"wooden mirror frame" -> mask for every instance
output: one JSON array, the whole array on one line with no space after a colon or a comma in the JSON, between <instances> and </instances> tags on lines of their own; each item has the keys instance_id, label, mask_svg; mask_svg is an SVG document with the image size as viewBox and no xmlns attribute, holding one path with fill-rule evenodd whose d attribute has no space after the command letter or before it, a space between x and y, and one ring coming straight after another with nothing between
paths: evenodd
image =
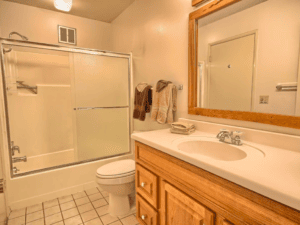
<instances>
[{"instance_id":1,"label":"wooden mirror frame","mask_svg":"<svg viewBox=\"0 0 300 225\"><path fill-rule=\"evenodd\" d=\"M204 1L206 0L192 0L192 6L195 6Z\"/></svg>"},{"instance_id":2,"label":"wooden mirror frame","mask_svg":"<svg viewBox=\"0 0 300 225\"><path fill-rule=\"evenodd\" d=\"M202 108L197 108L197 76L198 36L198 19L202 18L206 16L242 0L216 0L208 4L193 12L189 16L189 29L188 34L189 38L188 55L188 75L189 73L188 84L189 89L188 92L188 114L195 115L199 115L203 116L221 118L254 122L279 126L300 129L300 117L292 116L288 116L276 114L261 113L253 112L238 111L222 110L218 110ZM203 1L201 0L193 0L192 4L197 4Z\"/></svg>"}]
</instances>

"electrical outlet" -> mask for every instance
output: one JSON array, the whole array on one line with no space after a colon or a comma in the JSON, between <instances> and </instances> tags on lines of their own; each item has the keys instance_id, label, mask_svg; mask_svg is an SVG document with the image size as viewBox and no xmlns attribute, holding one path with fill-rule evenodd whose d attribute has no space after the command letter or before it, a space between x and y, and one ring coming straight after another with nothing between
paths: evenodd
<instances>
[{"instance_id":1,"label":"electrical outlet","mask_svg":"<svg viewBox=\"0 0 300 225\"><path fill-rule=\"evenodd\" d=\"M259 104L268 104L269 102L269 96L260 96L259 99Z\"/></svg>"}]
</instances>

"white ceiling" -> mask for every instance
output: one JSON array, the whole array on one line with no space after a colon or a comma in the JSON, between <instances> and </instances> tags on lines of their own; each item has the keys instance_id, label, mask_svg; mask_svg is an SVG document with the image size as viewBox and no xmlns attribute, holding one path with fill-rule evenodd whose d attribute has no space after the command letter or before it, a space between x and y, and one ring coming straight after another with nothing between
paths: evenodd
<instances>
[{"instance_id":1,"label":"white ceiling","mask_svg":"<svg viewBox=\"0 0 300 225\"><path fill-rule=\"evenodd\" d=\"M73 4L72 8L70 12L65 12L57 10L54 6L54 0L4 0L6 1L18 3L36 7L51 10L65 13L86 18L92 19L105 22L112 22L116 18L128 7L136 0L73 0Z\"/></svg>"}]
</instances>

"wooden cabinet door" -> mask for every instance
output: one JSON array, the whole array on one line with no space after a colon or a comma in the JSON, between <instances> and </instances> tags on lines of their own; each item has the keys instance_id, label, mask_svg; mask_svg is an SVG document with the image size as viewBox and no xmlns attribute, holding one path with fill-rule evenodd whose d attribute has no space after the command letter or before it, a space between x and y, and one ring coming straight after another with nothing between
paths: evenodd
<instances>
[{"instance_id":1,"label":"wooden cabinet door","mask_svg":"<svg viewBox=\"0 0 300 225\"><path fill-rule=\"evenodd\" d=\"M162 186L161 207L162 205L161 214L161 225L214 225L214 214L192 198L187 195L183 192L172 186L166 182L162 182L163 188Z\"/></svg>"}]
</instances>

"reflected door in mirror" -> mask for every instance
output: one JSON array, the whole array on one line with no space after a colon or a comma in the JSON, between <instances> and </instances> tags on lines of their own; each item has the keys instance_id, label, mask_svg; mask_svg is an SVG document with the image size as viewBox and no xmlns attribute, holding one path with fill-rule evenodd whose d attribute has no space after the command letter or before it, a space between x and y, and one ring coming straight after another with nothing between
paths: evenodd
<instances>
[{"instance_id":1,"label":"reflected door in mirror","mask_svg":"<svg viewBox=\"0 0 300 225\"><path fill-rule=\"evenodd\" d=\"M210 45L209 65L207 93L207 102L206 106L211 109L233 110L246 111L251 111L252 107L252 89L254 54L255 34L245 36L222 42Z\"/></svg>"}]
</instances>

